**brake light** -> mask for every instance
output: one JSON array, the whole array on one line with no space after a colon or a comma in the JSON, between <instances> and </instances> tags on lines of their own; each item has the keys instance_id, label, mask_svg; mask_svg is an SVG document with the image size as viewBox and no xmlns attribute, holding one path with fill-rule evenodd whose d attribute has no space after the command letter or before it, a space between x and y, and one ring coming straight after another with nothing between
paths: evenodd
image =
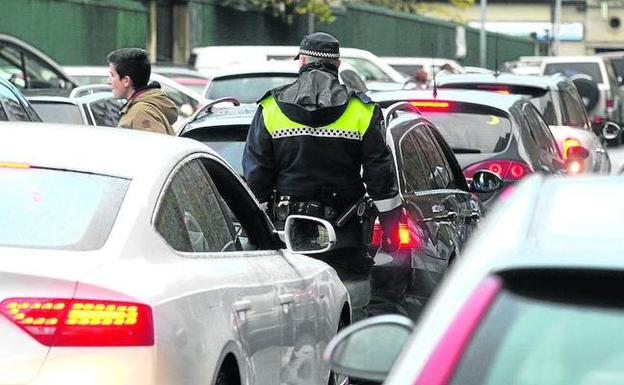
<instances>
[{"instance_id":1,"label":"brake light","mask_svg":"<svg viewBox=\"0 0 624 385\"><path fill-rule=\"evenodd\" d=\"M480 170L488 170L498 175L501 179L514 181L519 179L532 172L531 168L529 166L522 162L510 160L491 160L473 164L467 167L463 171L465 178L472 179L474 173Z\"/></svg>"},{"instance_id":2,"label":"brake light","mask_svg":"<svg viewBox=\"0 0 624 385\"><path fill-rule=\"evenodd\" d=\"M0 162L0 168L12 168L23 169L27 169L31 167L29 164L16 162Z\"/></svg>"},{"instance_id":3,"label":"brake light","mask_svg":"<svg viewBox=\"0 0 624 385\"><path fill-rule=\"evenodd\" d=\"M148 305L128 302L76 299L40 298L9 298L0 302L0 313L43 345L48 346L150 346L154 344L152 310Z\"/></svg>"},{"instance_id":4,"label":"brake light","mask_svg":"<svg viewBox=\"0 0 624 385\"><path fill-rule=\"evenodd\" d=\"M511 93L509 87L497 85L477 85L477 89L478 89L497 92L501 94L508 95Z\"/></svg>"},{"instance_id":5,"label":"brake light","mask_svg":"<svg viewBox=\"0 0 624 385\"><path fill-rule=\"evenodd\" d=\"M445 101L423 100L419 100L415 101L411 101L410 104L415 107L416 107L421 111L432 111L449 110L451 106L449 102Z\"/></svg>"},{"instance_id":6,"label":"brake light","mask_svg":"<svg viewBox=\"0 0 624 385\"><path fill-rule=\"evenodd\" d=\"M458 363L474 332L502 286L501 280L497 277L489 277L484 280L464 304L440 340L424 367L414 385L441 385L448 384Z\"/></svg>"},{"instance_id":7,"label":"brake light","mask_svg":"<svg viewBox=\"0 0 624 385\"><path fill-rule=\"evenodd\" d=\"M581 147L581 142L574 138L568 138L564 141L563 146L563 154L564 160L569 158L569 151L573 149L575 147Z\"/></svg>"},{"instance_id":8,"label":"brake light","mask_svg":"<svg viewBox=\"0 0 624 385\"><path fill-rule=\"evenodd\" d=\"M567 168L568 174L574 175L579 174L582 170L582 166L580 162L578 161L572 161L567 164Z\"/></svg>"},{"instance_id":9,"label":"brake light","mask_svg":"<svg viewBox=\"0 0 624 385\"><path fill-rule=\"evenodd\" d=\"M602 117L598 116L594 116L594 122L596 125L600 125L602 122Z\"/></svg>"},{"instance_id":10,"label":"brake light","mask_svg":"<svg viewBox=\"0 0 624 385\"><path fill-rule=\"evenodd\" d=\"M606 102L606 107L608 108L612 108L614 107L614 103L613 99L607 99Z\"/></svg>"},{"instance_id":11,"label":"brake light","mask_svg":"<svg viewBox=\"0 0 624 385\"><path fill-rule=\"evenodd\" d=\"M419 248L422 244L421 240L416 231L416 225L409 214L403 209L400 221L396 230L397 232L396 236L399 240L399 249L410 249ZM375 247L380 247L382 239L383 231L380 222L374 224L371 244Z\"/></svg>"}]
</instances>

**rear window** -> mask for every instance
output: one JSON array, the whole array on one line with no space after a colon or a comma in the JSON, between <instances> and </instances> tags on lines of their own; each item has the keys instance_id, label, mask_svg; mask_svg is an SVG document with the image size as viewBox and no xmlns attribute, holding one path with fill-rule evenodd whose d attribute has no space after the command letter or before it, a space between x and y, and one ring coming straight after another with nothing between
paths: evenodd
<instances>
[{"instance_id":1,"label":"rear window","mask_svg":"<svg viewBox=\"0 0 624 385\"><path fill-rule=\"evenodd\" d=\"M94 250L103 246L109 234L130 181L125 179L86 173L49 169L33 168L24 169L0 167L0 230L0 246L72 250Z\"/></svg>"},{"instance_id":2,"label":"rear window","mask_svg":"<svg viewBox=\"0 0 624 385\"><path fill-rule=\"evenodd\" d=\"M249 129L249 125L229 125L225 126L215 126L204 128L193 129L183 134L182 136L197 140L209 146L227 161L239 174L243 175L242 164L242 160L247 134Z\"/></svg>"},{"instance_id":3,"label":"rear window","mask_svg":"<svg viewBox=\"0 0 624 385\"><path fill-rule=\"evenodd\" d=\"M535 385L539 384L558 385L601 385L624 383L624 334L621 329L624 322L624 302L620 295L621 275L608 272L589 272L562 271L554 273L525 273L516 278L517 282L505 283L505 287L494 302L473 336L459 364L452 380L451 385Z\"/></svg>"},{"instance_id":4,"label":"rear window","mask_svg":"<svg viewBox=\"0 0 624 385\"><path fill-rule=\"evenodd\" d=\"M509 142L511 135L511 122L506 118L499 115L456 112L424 112L424 115L433 122L449 145L455 153L497 153L505 150Z\"/></svg>"},{"instance_id":5,"label":"rear window","mask_svg":"<svg viewBox=\"0 0 624 385\"><path fill-rule=\"evenodd\" d=\"M292 76L264 76L214 79L211 83L206 92L206 98L212 100L231 96L236 98L242 103L254 103L260 99L266 92L274 88L294 82L296 79L296 74Z\"/></svg>"},{"instance_id":6,"label":"rear window","mask_svg":"<svg viewBox=\"0 0 624 385\"><path fill-rule=\"evenodd\" d=\"M568 77L571 77L577 74L584 74L589 76L597 83L603 83L603 79L601 74L600 67L598 63L550 63L545 65L544 75L550 75L560 73Z\"/></svg>"},{"instance_id":7,"label":"rear window","mask_svg":"<svg viewBox=\"0 0 624 385\"><path fill-rule=\"evenodd\" d=\"M367 59L347 57L343 57L342 60L350 65L355 69L358 74L364 77L366 81L392 82L392 79L380 68L375 64Z\"/></svg>"},{"instance_id":8,"label":"rear window","mask_svg":"<svg viewBox=\"0 0 624 385\"><path fill-rule=\"evenodd\" d=\"M391 68L392 67L403 74L409 76L414 76L416 72L416 71L424 69L422 65L398 64L391 64Z\"/></svg>"},{"instance_id":9,"label":"rear window","mask_svg":"<svg viewBox=\"0 0 624 385\"><path fill-rule=\"evenodd\" d=\"M80 124L84 124L82 116L79 107L73 104L65 103L54 103L31 101L32 106L44 122L55 123Z\"/></svg>"}]
</instances>

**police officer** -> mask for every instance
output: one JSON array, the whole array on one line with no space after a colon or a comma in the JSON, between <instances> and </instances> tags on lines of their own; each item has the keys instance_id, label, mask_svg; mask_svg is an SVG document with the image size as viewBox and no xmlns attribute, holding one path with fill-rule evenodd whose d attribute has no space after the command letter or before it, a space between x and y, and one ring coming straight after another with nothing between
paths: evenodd
<instances>
[{"instance_id":1,"label":"police officer","mask_svg":"<svg viewBox=\"0 0 624 385\"><path fill-rule=\"evenodd\" d=\"M397 188L392 157L382 135L383 116L379 107L366 96L342 85L338 82L339 52L339 41L329 34L317 32L307 36L301 41L299 53L295 58L300 62L299 78L293 83L271 90L259 102L259 106L249 130L243 158L243 169L247 183L262 205L268 205L274 220L282 220L289 214L305 214L320 217L334 222L366 193L375 201L384 234L384 248L392 250L398 245L397 233L400 199ZM366 253L364 232L356 214L336 229L337 241L334 249L327 253L312 255L334 267L350 293L355 320L366 317L366 307L370 299L370 271L374 262Z\"/></svg>"}]
</instances>

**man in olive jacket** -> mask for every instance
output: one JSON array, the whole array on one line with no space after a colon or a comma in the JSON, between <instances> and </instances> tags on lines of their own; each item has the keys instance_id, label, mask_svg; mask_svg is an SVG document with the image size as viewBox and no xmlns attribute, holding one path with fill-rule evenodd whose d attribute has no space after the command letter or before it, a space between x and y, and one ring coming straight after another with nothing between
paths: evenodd
<instances>
[{"instance_id":1,"label":"man in olive jacket","mask_svg":"<svg viewBox=\"0 0 624 385\"><path fill-rule=\"evenodd\" d=\"M176 134L171 126L177 120L177 107L160 88L160 84L156 82L148 83L151 72L151 66L146 51L138 48L123 48L111 52L107 57L110 73L108 81L112 88L114 97L128 100L120 112L119 127L136 129L172 135Z\"/></svg>"}]
</instances>

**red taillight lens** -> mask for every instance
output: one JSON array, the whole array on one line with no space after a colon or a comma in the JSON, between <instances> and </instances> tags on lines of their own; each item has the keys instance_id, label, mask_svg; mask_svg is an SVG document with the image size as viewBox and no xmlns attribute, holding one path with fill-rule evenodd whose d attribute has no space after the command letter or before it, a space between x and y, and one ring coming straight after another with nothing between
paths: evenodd
<instances>
[{"instance_id":1,"label":"red taillight lens","mask_svg":"<svg viewBox=\"0 0 624 385\"><path fill-rule=\"evenodd\" d=\"M614 103L613 99L607 99L606 102L606 107L608 108L612 108L614 107Z\"/></svg>"},{"instance_id":2,"label":"red taillight lens","mask_svg":"<svg viewBox=\"0 0 624 385\"><path fill-rule=\"evenodd\" d=\"M564 160L568 158L570 154L569 153L572 149L576 147L580 147L581 145L580 141L574 138L568 138L564 141L563 146L563 152Z\"/></svg>"},{"instance_id":3,"label":"red taillight lens","mask_svg":"<svg viewBox=\"0 0 624 385\"><path fill-rule=\"evenodd\" d=\"M602 117L600 116L594 116L594 124L599 125L602 123Z\"/></svg>"},{"instance_id":4,"label":"red taillight lens","mask_svg":"<svg viewBox=\"0 0 624 385\"><path fill-rule=\"evenodd\" d=\"M416 231L416 223L412 220L410 215L404 210L403 211L400 222L396 230L397 232L396 236L399 241L399 249L408 249L419 248L421 245L421 240ZM383 233L380 223L375 223L373 230L372 240L371 242L372 246L379 247L381 244Z\"/></svg>"},{"instance_id":5,"label":"red taillight lens","mask_svg":"<svg viewBox=\"0 0 624 385\"><path fill-rule=\"evenodd\" d=\"M9 298L0 302L0 313L43 345L50 346L150 346L154 344L152 312L149 306L142 304L128 302L73 299L37 298Z\"/></svg>"},{"instance_id":6,"label":"red taillight lens","mask_svg":"<svg viewBox=\"0 0 624 385\"><path fill-rule=\"evenodd\" d=\"M488 170L495 173L504 180L510 180L514 181L520 179L526 175L531 173L532 171L527 165L519 161L503 160L492 160L490 161L486 161L473 164L467 167L463 170L465 178L472 179L474 173L480 170Z\"/></svg>"}]
</instances>

